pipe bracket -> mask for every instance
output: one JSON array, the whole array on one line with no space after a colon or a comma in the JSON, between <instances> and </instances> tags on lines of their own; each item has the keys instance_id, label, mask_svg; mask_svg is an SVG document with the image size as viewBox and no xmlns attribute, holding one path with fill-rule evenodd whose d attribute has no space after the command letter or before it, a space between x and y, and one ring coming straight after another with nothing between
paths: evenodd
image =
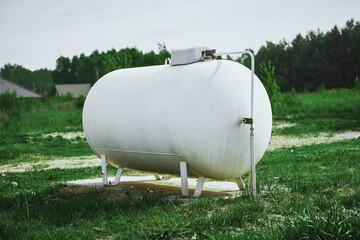
<instances>
[{"instance_id":1,"label":"pipe bracket","mask_svg":"<svg viewBox=\"0 0 360 240\"><path fill-rule=\"evenodd\" d=\"M242 118L242 122L245 124L253 124L254 120L253 122L253 118Z\"/></svg>"}]
</instances>

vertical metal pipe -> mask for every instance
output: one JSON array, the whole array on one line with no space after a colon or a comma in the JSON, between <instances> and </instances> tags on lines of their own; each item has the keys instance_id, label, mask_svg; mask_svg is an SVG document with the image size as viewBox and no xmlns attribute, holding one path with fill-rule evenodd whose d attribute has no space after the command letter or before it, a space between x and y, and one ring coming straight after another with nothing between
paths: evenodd
<instances>
[{"instance_id":1,"label":"vertical metal pipe","mask_svg":"<svg viewBox=\"0 0 360 240\"><path fill-rule=\"evenodd\" d=\"M251 168L251 184L252 193L256 195L256 179L255 158L255 146L253 121L254 121L253 115L254 101L254 78L255 64L255 60L254 56L252 52L247 50L245 51L232 52L216 53L215 56L227 55L240 54L247 54L250 56L251 60L251 109L250 116L252 120L252 122L250 128L250 148Z\"/></svg>"},{"instance_id":2,"label":"vertical metal pipe","mask_svg":"<svg viewBox=\"0 0 360 240\"><path fill-rule=\"evenodd\" d=\"M255 194L256 194L256 178L255 161L254 157L255 155L255 151L254 134L252 130L251 129L250 138L250 145L251 167L251 185L252 193Z\"/></svg>"},{"instance_id":3,"label":"vertical metal pipe","mask_svg":"<svg viewBox=\"0 0 360 240\"><path fill-rule=\"evenodd\" d=\"M249 54L251 58L251 117L252 121L250 129L250 147L251 167L251 179L252 193L256 195L256 178L255 159L255 148L254 129L253 124L254 120L253 118L254 98L254 80L255 62L254 55L249 51L248 55Z\"/></svg>"}]
</instances>

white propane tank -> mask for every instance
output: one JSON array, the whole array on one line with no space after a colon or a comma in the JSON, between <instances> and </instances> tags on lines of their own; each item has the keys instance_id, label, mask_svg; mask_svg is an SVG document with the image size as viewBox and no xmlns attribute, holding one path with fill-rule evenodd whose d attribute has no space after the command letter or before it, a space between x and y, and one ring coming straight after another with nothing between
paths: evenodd
<instances>
[{"instance_id":1,"label":"white propane tank","mask_svg":"<svg viewBox=\"0 0 360 240\"><path fill-rule=\"evenodd\" d=\"M145 67L116 70L107 74L97 81L88 94L83 109L83 127L88 142L97 156L106 155L106 161L114 167L125 168L161 173L180 174L180 162L186 162L189 176L202 176L214 179L227 179L239 177L251 170L250 150L250 125L242 122L242 118L249 118L251 113L251 71L239 63L226 60L188 61L181 65L181 56L173 60L177 54L173 54L172 62L176 61L180 63L171 65ZM270 102L265 89L259 79L255 75L254 84L254 105L253 112L255 140L255 162L259 163L269 143L272 125L272 115Z\"/></svg>"}]
</instances>

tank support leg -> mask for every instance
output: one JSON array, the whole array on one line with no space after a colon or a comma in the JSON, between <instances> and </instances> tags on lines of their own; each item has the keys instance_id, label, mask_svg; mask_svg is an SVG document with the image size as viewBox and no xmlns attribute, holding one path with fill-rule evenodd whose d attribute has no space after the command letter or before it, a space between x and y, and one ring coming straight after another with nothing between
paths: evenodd
<instances>
[{"instance_id":1,"label":"tank support leg","mask_svg":"<svg viewBox=\"0 0 360 240\"><path fill-rule=\"evenodd\" d=\"M123 169L124 168L118 168L117 172L113 185L118 185L118 184L120 180Z\"/></svg>"},{"instance_id":2,"label":"tank support leg","mask_svg":"<svg viewBox=\"0 0 360 240\"><path fill-rule=\"evenodd\" d=\"M101 155L101 161L102 169L102 173L103 185L108 185L107 171L106 162L106 157L105 155Z\"/></svg>"},{"instance_id":3,"label":"tank support leg","mask_svg":"<svg viewBox=\"0 0 360 240\"><path fill-rule=\"evenodd\" d=\"M106 160L106 156L105 155L101 155L101 156L102 173L103 185L106 186L117 185L119 183L123 169L124 168L118 168L116 176L113 184L110 184L112 183L108 181L107 172Z\"/></svg>"},{"instance_id":4,"label":"tank support leg","mask_svg":"<svg viewBox=\"0 0 360 240\"><path fill-rule=\"evenodd\" d=\"M188 180L187 167L187 163L185 162L180 162L180 170L181 180L182 196L187 197L189 197L188 184Z\"/></svg>"},{"instance_id":5,"label":"tank support leg","mask_svg":"<svg viewBox=\"0 0 360 240\"><path fill-rule=\"evenodd\" d=\"M246 190L245 185L241 177L236 177L238 178L235 178L237 184L239 188L239 190L244 190L245 188Z\"/></svg>"},{"instance_id":6,"label":"tank support leg","mask_svg":"<svg viewBox=\"0 0 360 240\"><path fill-rule=\"evenodd\" d=\"M200 197L201 195L203 186L205 181L205 177L201 176L198 179L196 187L194 192L193 197Z\"/></svg>"}]
</instances>

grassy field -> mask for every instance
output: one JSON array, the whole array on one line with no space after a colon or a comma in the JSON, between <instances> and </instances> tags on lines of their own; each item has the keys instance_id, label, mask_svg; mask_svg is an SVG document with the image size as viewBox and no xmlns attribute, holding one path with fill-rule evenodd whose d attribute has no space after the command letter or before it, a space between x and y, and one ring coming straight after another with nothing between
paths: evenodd
<instances>
[{"instance_id":1,"label":"grassy field","mask_svg":"<svg viewBox=\"0 0 360 240\"><path fill-rule=\"evenodd\" d=\"M190 202L166 198L166 193L144 191L137 198L130 187L120 194L107 189L89 188L65 185L65 181L100 177L100 167L68 169L33 170L20 173L6 172L0 175L0 239L42 239L47 238L66 239L301 239L360 239L360 139L352 139L323 144L279 149L266 153L257 167L258 188L260 192L255 200L248 194L232 199L201 198ZM84 139L80 137L71 139L43 136L48 133L81 131L81 109L70 100L62 99L61 102L30 103L20 115L2 114L2 126L0 152L0 164L9 164L73 156L85 156L93 153ZM276 135L306 137L325 132L330 134L345 130L360 130L360 91L342 89L330 91L284 96L282 101L274 105L274 120L289 123L289 127L277 128L272 133ZM115 174L115 169L109 169L111 174Z\"/></svg>"}]
</instances>

